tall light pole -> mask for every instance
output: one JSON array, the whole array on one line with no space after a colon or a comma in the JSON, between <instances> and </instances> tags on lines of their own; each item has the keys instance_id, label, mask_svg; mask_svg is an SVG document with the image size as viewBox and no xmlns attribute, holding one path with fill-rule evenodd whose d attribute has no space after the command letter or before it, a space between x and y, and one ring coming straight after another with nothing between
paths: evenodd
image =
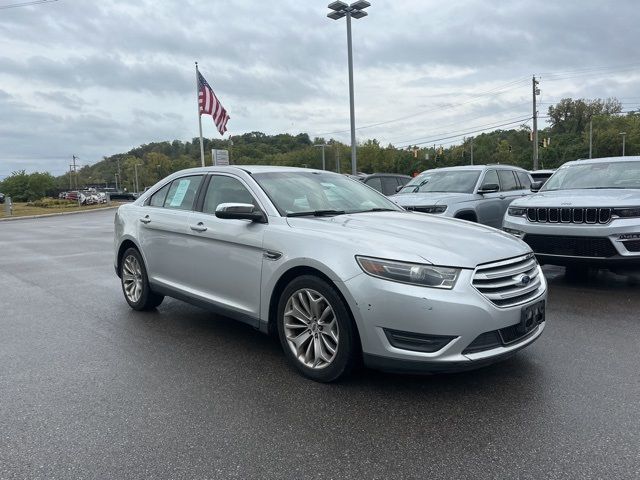
<instances>
[{"instance_id":1,"label":"tall light pole","mask_svg":"<svg viewBox=\"0 0 640 480\"><path fill-rule=\"evenodd\" d=\"M134 164L135 178L135 185L136 193L140 192L139 191L138 175L137 168L138 166L142 166L142 164Z\"/></svg>"},{"instance_id":2,"label":"tall light pole","mask_svg":"<svg viewBox=\"0 0 640 480\"><path fill-rule=\"evenodd\" d=\"M351 152L352 174L357 175L357 157L356 150L355 127L354 95L353 76L352 42L351 27L351 18L359 19L368 15L364 10L371 5L367 0L359 0L349 5L341 1L335 1L329 4L327 8L334 10L326 16L334 20L338 20L346 16L347 32L348 61L349 79L350 111L351 139Z\"/></svg>"},{"instance_id":3,"label":"tall light pole","mask_svg":"<svg viewBox=\"0 0 640 480\"><path fill-rule=\"evenodd\" d=\"M622 136L622 156L625 156L625 146L626 132L621 132L618 134Z\"/></svg>"},{"instance_id":4,"label":"tall light pole","mask_svg":"<svg viewBox=\"0 0 640 480\"><path fill-rule=\"evenodd\" d=\"M538 170L538 140L537 117L537 113L536 96L540 94L540 89L537 87L539 82L534 75L532 79L533 109L533 133L532 137L533 143L533 170Z\"/></svg>"},{"instance_id":5,"label":"tall light pole","mask_svg":"<svg viewBox=\"0 0 640 480\"><path fill-rule=\"evenodd\" d=\"M315 144L314 147L321 147L322 149L322 170L326 170L325 157L325 147L326 147L330 146L326 144Z\"/></svg>"}]
</instances>

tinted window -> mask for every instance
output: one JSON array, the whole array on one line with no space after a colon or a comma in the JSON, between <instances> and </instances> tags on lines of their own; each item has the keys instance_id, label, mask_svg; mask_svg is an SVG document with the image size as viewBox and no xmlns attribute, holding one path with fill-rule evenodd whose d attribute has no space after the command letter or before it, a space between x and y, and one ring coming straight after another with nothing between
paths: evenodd
<instances>
[{"instance_id":1,"label":"tinted window","mask_svg":"<svg viewBox=\"0 0 640 480\"><path fill-rule=\"evenodd\" d=\"M172 182L167 195L163 206L166 208L184 210L190 210L192 209L199 186L202 180L202 176L190 176L177 179Z\"/></svg>"},{"instance_id":2,"label":"tinted window","mask_svg":"<svg viewBox=\"0 0 640 480\"><path fill-rule=\"evenodd\" d=\"M522 188L525 189L529 189L531 184L531 181L529 176L527 173L518 171L519 172L516 172L520 183Z\"/></svg>"},{"instance_id":3,"label":"tinted window","mask_svg":"<svg viewBox=\"0 0 640 480\"><path fill-rule=\"evenodd\" d=\"M498 174L500 181L502 191L509 191L518 190L519 186L513 171L509 170L499 170Z\"/></svg>"},{"instance_id":4,"label":"tinted window","mask_svg":"<svg viewBox=\"0 0 640 480\"><path fill-rule=\"evenodd\" d=\"M434 170L424 172L411 180L399 193L438 192L472 193L480 174L480 170Z\"/></svg>"},{"instance_id":5,"label":"tinted window","mask_svg":"<svg viewBox=\"0 0 640 480\"><path fill-rule=\"evenodd\" d=\"M223 203L240 203L257 205L251 194L243 184L235 178L227 176L213 176L210 181L205 198L203 208L203 212L207 213L214 214L217 206Z\"/></svg>"},{"instance_id":6,"label":"tinted window","mask_svg":"<svg viewBox=\"0 0 640 480\"><path fill-rule=\"evenodd\" d=\"M494 170L490 170L486 172L484 179L482 183L483 186L489 184L495 184L499 186L500 184L497 172Z\"/></svg>"},{"instance_id":7,"label":"tinted window","mask_svg":"<svg viewBox=\"0 0 640 480\"><path fill-rule=\"evenodd\" d=\"M375 177L368 179L364 182L370 187L371 187L380 192L382 192L382 185L381 178L379 177Z\"/></svg>"},{"instance_id":8,"label":"tinted window","mask_svg":"<svg viewBox=\"0 0 640 480\"><path fill-rule=\"evenodd\" d=\"M161 207L163 206L166 196L168 190L171 184L167 184L150 197L149 204L150 206Z\"/></svg>"},{"instance_id":9,"label":"tinted window","mask_svg":"<svg viewBox=\"0 0 640 480\"><path fill-rule=\"evenodd\" d=\"M396 189L398 185L398 183L395 177L382 177L382 187L383 185L382 192L386 195L391 195L396 193Z\"/></svg>"}]
</instances>

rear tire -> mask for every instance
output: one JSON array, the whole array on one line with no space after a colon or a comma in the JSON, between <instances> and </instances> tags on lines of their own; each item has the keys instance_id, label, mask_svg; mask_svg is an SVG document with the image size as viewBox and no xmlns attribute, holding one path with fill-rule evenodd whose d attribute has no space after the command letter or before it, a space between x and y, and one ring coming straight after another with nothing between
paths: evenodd
<instances>
[{"instance_id":1,"label":"rear tire","mask_svg":"<svg viewBox=\"0 0 640 480\"><path fill-rule=\"evenodd\" d=\"M356 330L345 303L332 285L320 278L312 275L303 275L293 280L287 285L282 293L278 304L277 317L278 334L287 360L306 377L319 382L332 382L347 375L353 368L357 351Z\"/></svg>"},{"instance_id":2,"label":"rear tire","mask_svg":"<svg viewBox=\"0 0 640 480\"><path fill-rule=\"evenodd\" d=\"M131 308L138 311L149 310L157 307L162 303L164 296L151 291L148 280L146 268L141 255L137 249L133 248L129 248L124 253L120 265L120 275L122 288L125 299Z\"/></svg>"}]
</instances>

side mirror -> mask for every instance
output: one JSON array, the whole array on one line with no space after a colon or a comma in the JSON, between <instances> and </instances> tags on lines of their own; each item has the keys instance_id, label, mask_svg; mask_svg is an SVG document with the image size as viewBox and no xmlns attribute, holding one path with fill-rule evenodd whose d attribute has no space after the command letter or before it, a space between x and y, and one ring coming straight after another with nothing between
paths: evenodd
<instances>
[{"instance_id":1,"label":"side mirror","mask_svg":"<svg viewBox=\"0 0 640 480\"><path fill-rule=\"evenodd\" d=\"M498 192L500 188L498 184L488 183L483 185L482 185L480 189L476 192L480 194L493 193Z\"/></svg>"},{"instance_id":2,"label":"side mirror","mask_svg":"<svg viewBox=\"0 0 640 480\"><path fill-rule=\"evenodd\" d=\"M395 190L396 194L397 193L404 188L404 185L398 185Z\"/></svg>"},{"instance_id":3,"label":"side mirror","mask_svg":"<svg viewBox=\"0 0 640 480\"><path fill-rule=\"evenodd\" d=\"M215 212L215 217L223 219L237 219L250 220L259 223L267 223L265 214L251 204L239 203L223 203L218 205Z\"/></svg>"},{"instance_id":4,"label":"side mirror","mask_svg":"<svg viewBox=\"0 0 640 480\"><path fill-rule=\"evenodd\" d=\"M543 181L535 181L537 182L532 182L530 186L530 190L533 192L537 192L541 189L545 182Z\"/></svg>"}]
</instances>

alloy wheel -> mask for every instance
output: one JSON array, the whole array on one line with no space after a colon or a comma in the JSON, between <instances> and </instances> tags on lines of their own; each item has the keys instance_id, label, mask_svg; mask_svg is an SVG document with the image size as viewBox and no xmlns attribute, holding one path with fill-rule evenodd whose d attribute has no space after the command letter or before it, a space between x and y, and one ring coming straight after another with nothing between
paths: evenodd
<instances>
[{"instance_id":1,"label":"alloy wheel","mask_svg":"<svg viewBox=\"0 0 640 480\"><path fill-rule=\"evenodd\" d=\"M325 297L314 290L305 288L294 292L287 301L284 311L284 331L288 345L298 361L310 369L321 369L330 365L336 356L339 344L339 333L338 322L332 307Z\"/></svg>"},{"instance_id":2,"label":"alloy wheel","mask_svg":"<svg viewBox=\"0 0 640 480\"><path fill-rule=\"evenodd\" d=\"M136 257L132 255L128 255L123 262L122 273L122 281L125 294L130 302L135 304L140 300L143 290L143 278L140 263Z\"/></svg>"}]
</instances>

